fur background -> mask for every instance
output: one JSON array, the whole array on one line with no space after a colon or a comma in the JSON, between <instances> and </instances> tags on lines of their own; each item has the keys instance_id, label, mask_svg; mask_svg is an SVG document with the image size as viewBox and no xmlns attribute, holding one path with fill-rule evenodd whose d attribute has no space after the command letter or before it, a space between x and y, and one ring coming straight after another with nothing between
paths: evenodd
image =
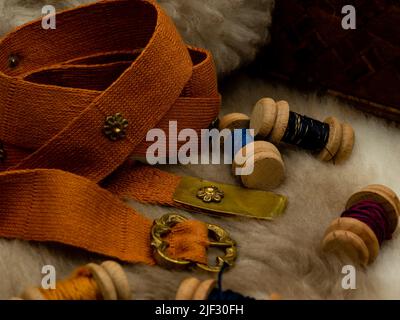
<instances>
[{"instance_id":1,"label":"fur background","mask_svg":"<svg viewBox=\"0 0 400 320\"><path fill-rule=\"evenodd\" d=\"M274 0L157 0L171 16L185 41L189 44L205 48L211 51L216 62L218 72L225 74L254 59L258 48L269 40L268 27L271 23L271 15L274 5ZM59 0L55 1L43 0L0 0L0 35L17 26L41 16L41 8L45 5L53 5L59 10L68 8L87 3L94 2L94 0Z\"/></svg>"},{"instance_id":2,"label":"fur background","mask_svg":"<svg viewBox=\"0 0 400 320\"><path fill-rule=\"evenodd\" d=\"M343 165L337 166L320 162L306 152L281 149L287 172L287 178L283 185L275 191L289 196L289 204L284 216L272 222L244 219L218 218L181 212L187 216L222 225L239 244L239 257L236 267L225 275L223 286L263 300L270 292L277 292L287 299L400 298L400 288L397 271L400 266L400 238L397 232L392 240L385 243L376 262L365 270L357 269L357 290L345 290L341 289L341 270L343 263L332 257L324 256L319 250L319 243L328 224L340 214L347 199L352 192L370 183L386 184L400 194L400 183L397 176L400 171L399 129L393 124L362 113L329 97L319 97L314 94L305 94L278 84L252 78L243 73L225 78L221 89L223 97L223 114L235 111L250 113L252 106L262 96L288 100L292 110L320 119L331 114L352 124L356 132L356 145L351 159ZM161 2L174 19L185 38L190 43L203 45L213 51L220 74L226 73L251 60L259 47L268 39L266 28L269 24L273 1L255 0L162 0ZM91 261L102 261L101 257L73 248L0 239L0 298L6 299L21 292L28 285L40 285L42 265L51 264L56 267L58 279L65 277L76 267ZM194 273L169 271L160 268L137 265L124 265L132 287L133 299L172 299L181 280ZM49 1L3 0L0 4L0 31L5 32L14 26L40 15L40 8ZM174 172L236 184L228 165L197 166L178 166L163 168ZM143 214L155 218L167 212L180 210L144 205L133 202L129 203ZM86 1L57 1L59 7L72 6ZM197 275L203 278L207 275Z\"/></svg>"}]
</instances>

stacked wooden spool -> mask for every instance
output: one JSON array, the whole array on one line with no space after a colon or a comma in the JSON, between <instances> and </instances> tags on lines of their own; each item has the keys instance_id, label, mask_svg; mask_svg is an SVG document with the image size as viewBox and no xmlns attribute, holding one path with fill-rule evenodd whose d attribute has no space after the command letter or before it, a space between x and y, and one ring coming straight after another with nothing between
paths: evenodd
<instances>
[{"instance_id":1,"label":"stacked wooden spool","mask_svg":"<svg viewBox=\"0 0 400 320\"><path fill-rule=\"evenodd\" d=\"M120 265L113 261L105 261L99 265L94 263L87 264L84 268L88 269L95 281L100 294L103 300L127 300L131 299L131 293L129 283L126 274ZM20 295L22 296L12 298L12 300L47 300L37 287L29 287Z\"/></svg>"},{"instance_id":2,"label":"stacked wooden spool","mask_svg":"<svg viewBox=\"0 0 400 320\"><path fill-rule=\"evenodd\" d=\"M187 278L181 282L176 294L176 300L207 300L211 292L215 289L217 285L217 281L213 279L209 279L202 281L194 277L190 277L192 278ZM274 293L268 297L268 300L281 300L281 295Z\"/></svg>"},{"instance_id":3,"label":"stacked wooden spool","mask_svg":"<svg viewBox=\"0 0 400 320\"><path fill-rule=\"evenodd\" d=\"M377 237L368 225L356 219L348 217L336 218L327 229L322 243L322 247L324 251L333 253L345 259L349 258L353 261L364 266L372 263L377 258L380 247ZM388 222L391 233L396 230L398 223L398 217L400 213L400 201L396 194L388 187L381 185L370 185L353 194L348 200L346 204L346 210L350 208L354 205L363 200L372 200L381 205L384 210L385 215Z\"/></svg>"},{"instance_id":4,"label":"stacked wooden spool","mask_svg":"<svg viewBox=\"0 0 400 320\"><path fill-rule=\"evenodd\" d=\"M266 139L275 145L280 145L287 129L288 125L290 111L288 102L284 101L275 102L272 98L263 98L257 102L253 110L250 120L250 128L254 130L255 135ZM317 153L317 158L323 161L332 161L336 164L342 163L350 157L353 149L355 137L354 131L351 125L347 123L341 123L336 117L328 117L323 121L329 125L329 138L325 147Z\"/></svg>"},{"instance_id":5,"label":"stacked wooden spool","mask_svg":"<svg viewBox=\"0 0 400 320\"><path fill-rule=\"evenodd\" d=\"M248 166L251 161L254 168L252 174L241 175L240 178L242 182L246 187L255 189L268 190L278 187L283 181L285 177L285 168L283 160L279 151L272 143L265 141L254 141L243 147L234 155L232 168L233 170L233 174L236 175L236 168ZM220 119L219 130L227 129L231 130L238 129L249 129L250 118L246 115L241 113L230 113Z\"/></svg>"}]
</instances>

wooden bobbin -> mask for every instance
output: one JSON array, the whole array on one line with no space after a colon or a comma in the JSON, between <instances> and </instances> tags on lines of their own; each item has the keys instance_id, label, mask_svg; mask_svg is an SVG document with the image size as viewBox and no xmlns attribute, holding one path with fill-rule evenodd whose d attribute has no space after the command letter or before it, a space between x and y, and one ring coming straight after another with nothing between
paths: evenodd
<instances>
[{"instance_id":1,"label":"wooden bobbin","mask_svg":"<svg viewBox=\"0 0 400 320\"><path fill-rule=\"evenodd\" d=\"M192 300L195 292L196 290L199 286L201 282L200 280L194 277L192 277L186 279L182 281L177 291L175 300Z\"/></svg>"},{"instance_id":2,"label":"wooden bobbin","mask_svg":"<svg viewBox=\"0 0 400 320\"><path fill-rule=\"evenodd\" d=\"M343 123L341 124L342 130L342 137L340 145L338 150L334 158L333 157L333 162L336 164L340 164L344 162L351 156L353 149L355 141L355 134L353 129L351 125L347 123Z\"/></svg>"},{"instance_id":3,"label":"wooden bobbin","mask_svg":"<svg viewBox=\"0 0 400 320\"><path fill-rule=\"evenodd\" d=\"M274 127L275 121L276 121L277 113L276 103L273 99L269 98L262 98L255 105L250 118L250 128L254 129L254 135L256 136L267 137L270 133Z\"/></svg>"},{"instance_id":4,"label":"wooden bobbin","mask_svg":"<svg viewBox=\"0 0 400 320\"><path fill-rule=\"evenodd\" d=\"M20 298L24 300L46 300L38 288L34 287L29 287L24 290L25 291L21 294Z\"/></svg>"},{"instance_id":5,"label":"wooden bobbin","mask_svg":"<svg viewBox=\"0 0 400 320\"><path fill-rule=\"evenodd\" d=\"M365 266L369 263L370 259L370 255L367 247L361 238L357 234L347 231L340 230L336 230L326 235L323 241L322 245L325 252L333 253L341 258L348 259L363 266Z\"/></svg>"},{"instance_id":6,"label":"wooden bobbin","mask_svg":"<svg viewBox=\"0 0 400 320\"><path fill-rule=\"evenodd\" d=\"M347 257L354 261L364 266L373 262L376 258L379 252L379 244L375 234L368 225L354 218L345 217L335 219L328 228L322 243L323 251L332 252L340 256ZM400 212L400 202L396 194L388 187L381 185L370 185L351 195L346 205L346 210L363 200L372 200L380 204L383 208L389 224L390 230L392 233L396 230L398 222L398 216Z\"/></svg>"},{"instance_id":7,"label":"wooden bobbin","mask_svg":"<svg viewBox=\"0 0 400 320\"><path fill-rule=\"evenodd\" d=\"M130 299L131 295L128 281L125 273L122 268L118 263L111 261L105 261L101 266L94 263L90 263L85 266L91 273L97 285L104 300L115 300L119 299L124 300ZM29 287L21 294L20 298L24 300L47 300L45 299L38 287Z\"/></svg>"},{"instance_id":8,"label":"wooden bobbin","mask_svg":"<svg viewBox=\"0 0 400 320\"><path fill-rule=\"evenodd\" d=\"M274 100L267 98L263 98L257 102L253 110L250 120L250 128L255 130L255 135L261 136L277 146L283 138L288 126L290 111L289 103L285 101L279 101L274 104ZM328 141L324 149L317 154L317 158L323 161L329 161L333 160L336 164L342 163L350 157L353 149L355 137L353 128L347 123L342 124L334 117L328 117L323 121L329 125L330 131Z\"/></svg>"},{"instance_id":9,"label":"wooden bobbin","mask_svg":"<svg viewBox=\"0 0 400 320\"><path fill-rule=\"evenodd\" d=\"M273 144L265 141L256 141L250 143L238 151L235 155L232 168L235 175L236 173L236 169L246 167L250 168L253 163L253 169L251 173L240 175L240 178L244 186L255 189L268 190L278 187L284 179L285 175L285 167L279 151Z\"/></svg>"},{"instance_id":10,"label":"wooden bobbin","mask_svg":"<svg viewBox=\"0 0 400 320\"><path fill-rule=\"evenodd\" d=\"M246 115L242 113L231 113L222 117L219 122L219 130L227 129L231 130L238 129L244 129L249 128L250 118Z\"/></svg>"},{"instance_id":11,"label":"wooden bobbin","mask_svg":"<svg viewBox=\"0 0 400 320\"><path fill-rule=\"evenodd\" d=\"M178 289L176 296L176 300L207 300L209 295L212 291L217 285L217 281L213 279L209 279L204 281L201 281L196 278L192 277L193 278L188 278L182 281ZM282 298L279 294L273 293L266 299L271 300L281 300Z\"/></svg>"},{"instance_id":12,"label":"wooden bobbin","mask_svg":"<svg viewBox=\"0 0 400 320\"><path fill-rule=\"evenodd\" d=\"M214 279L207 279L209 280L202 281L196 289L193 295L193 296L192 300L207 300L208 297L212 291L216 286L217 285L217 281Z\"/></svg>"},{"instance_id":13,"label":"wooden bobbin","mask_svg":"<svg viewBox=\"0 0 400 320\"><path fill-rule=\"evenodd\" d=\"M400 202L398 197L395 192L386 186L382 185L374 184L365 187L359 191L353 194L349 199L346 204L346 209L363 200L372 200L380 204L383 208L386 216L389 222L390 230L392 234L396 230L398 223L400 211Z\"/></svg>"},{"instance_id":14,"label":"wooden bobbin","mask_svg":"<svg viewBox=\"0 0 400 320\"><path fill-rule=\"evenodd\" d=\"M333 221L326 231L323 246L327 251L333 251L337 246L336 242L345 242L346 250L343 252L350 252L350 258L356 256L358 261L361 261L362 265L370 264L375 260L379 252L379 243L377 238L373 231L364 223L356 219L343 217L345 218L338 218ZM351 246L347 246L346 243L351 243ZM353 235L357 236L355 240ZM358 250L354 250L354 248L358 248Z\"/></svg>"},{"instance_id":15,"label":"wooden bobbin","mask_svg":"<svg viewBox=\"0 0 400 320\"><path fill-rule=\"evenodd\" d=\"M337 153L342 143L342 126L338 119L334 117L328 117L323 121L328 124L330 129L329 132L329 136L328 141L326 145L320 152L317 156L317 158L323 161L329 161L333 159Z\"/></svg>"},{"instance_id":16,"label":"wooden bobbin","mask_svg":"<svg viewBox=\"0 0 400 320\"><path fill-rule=\"evenodd\" d=\"M121 265L114 261L109 260L102 263L101 266L108 274L112 280L116 290L118 300L130 300L132 295L131 296L131 291L128 279Z\"/></svg>"},{"instance_id":17,"label":"wooden bobbin","mask_svg":"<svg viewBox=\"0 0 400 320\"><path fill-rule=\"evenodd\" d=\"M194 277L186 279L182 281L177 291L176 300L206 300L211 292L215 287L217 282L213 279L202 281Z\"/></svg>"},{"instance_id":18,"label":"wooden bobbin","mask_svg":"<svg viewBox=\"0 0 400 320\"><path fill-rule=\"evenodd\" d=\"M284 135L288 125L290 111L289 108L289 104L285 101L278 101L276 104L277 114L275 122L272 130L268 139L272 144L278 145L281 141Z\"/></svg>"},{"instance_id":19,"label":"wooden bobbin","mask_svg":"<svg viewBox=\"0 0 400 320\"><path fill-rule=\"evenodd\" d=\"M91 273L96 282L104 300L117 300L117 292L112 279L106 270L100 266L94 263L90 263L85 266Z\"/></svg>"}]
</instances>

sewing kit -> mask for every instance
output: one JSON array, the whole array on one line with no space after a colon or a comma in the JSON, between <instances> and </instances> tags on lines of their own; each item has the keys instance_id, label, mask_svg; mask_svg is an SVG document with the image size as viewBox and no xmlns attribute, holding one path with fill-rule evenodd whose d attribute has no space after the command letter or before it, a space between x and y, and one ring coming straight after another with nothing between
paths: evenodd
<instances>
[{"instance_id":1,"label":"sewing kit","mask_svg":"<svg viewBox=\"0 0 400 320\"><path fill-rule=\"evenodd\" d=\"M170 19L154 0L105 0L57 13L57 28L50 31L41 28L41 19L28 23L5 36L0 42L0 143L0 238L59 243L129 263L139 263L171 269L219 274L218 279L199 280L195 277L188 278L181 283L176 295L177 300L237 301L255 299L230 290L222 291L222 273L237 263L240 246L224 227L224 219L245 218L273 221L285 212L288 200L286 196L270 192L287 179L284 161L278 148L294 146L312 152L319 160L339 164L350 158L355 142L355 134L352 126L333 117L321 121L290 111L288 102L263 98L256 103L250 116L240 113L232 113L218 119L221 102L215 69L210 52L206 50L185 45ZM233 185L187 176L180 176L131 159L144 159L151 143L145 136L154 128L168 132L170 121L176 121L178 131L189 128L198 133L207 128L228 129L232 134L232 172L242 183ZM400 203L394 192L385 186L371 185L351 196L342 215L329 226L322 242L324 251L347 255L364 266L376 260L382 241L390 239L397 226ZM17 299L36 300L131 300L131 292L126 274L117 262L107 261L99 265L90 263L76 270L70 278L57 282L56 290L29 286ZM172 212L151 220L123 202L128 198L146 204L165 206L220 217L218 225L203 222L200 214L194 220ZM209 261L210 248L218 248L221 252L213 264ZM177 148L184 142L176 140L171 148ZM268 299L279 300L279 294L271 294ZM58 43L50 51L48 43ZM85 21L86 29L80 27L80 21ZM247 219L236 219L245 224Z\"/></svg>"}]
</instances>

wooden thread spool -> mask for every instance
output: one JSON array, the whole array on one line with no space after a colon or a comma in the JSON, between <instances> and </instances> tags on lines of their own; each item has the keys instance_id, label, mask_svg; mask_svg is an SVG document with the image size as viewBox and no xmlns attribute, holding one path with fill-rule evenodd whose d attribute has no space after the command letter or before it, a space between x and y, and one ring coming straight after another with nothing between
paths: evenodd
<instances>
[{"instance_id":1,"label":"wooden thread spool","mask_svg":"<svg viewBox=\"0 0 400 320\"><path fill-rule=\"evenodd\" d=\"M279 151L273 144L265 141L256 141L245 146L237 152L233 160L232 170L235 175L237 168L248 166L251 161L253 164L254 168L251 174L239 175L242 182L246 187L255 189L268 190L278 187L283 181L285 177L285 168L283 160ZM252 152L247 150L252 149Z\"/></svg>"},{"instance_id":2,"label":"wooden thread spool","mask_svg":"<svg viewBox=\"0 0 400 320\"><path fill-rule=\"evenodd\" d=\"M240 113L231 113L222 117L219 121L219 130L227 129L231 130L238 129L242 129L249 128L250 119L246 114Z\"/></svg>"},{"instance_id":3,"label":"wooden thread spool","mask_svg":"<svg viewBox=\"0 0 400 320\"><path fill-rule=\"evenodd\" d=\"M254 129L255 135L265 138L276 146L281 143L288 127L290 113L289 104L285 101L280 101L276 102L270 98L263 98L255 104L250 120L250 128ZM329 138L324 148L317 153L317 158L323 161L332 161L336 164L342 163L350 157L353 149L355 137L354 131L350 124L346 123L340 123L338 119L334 117L327 117L324 121L329 127Z\"/></svg>"},{"instance_id":4,"label":"wooden thread spool","mask_svg":"<svg viewBox=\"0 0 400 320\"><path fill-rule=\"evenodd\" d=\"M323 251L333 253L343 258L349 258L356 263L365 266L372 263L378 256L380 246L377 237L371 228L365 223L356 219L348 217L342 217L334 220L327 229L322 244ZM388 187L381 185L370 185L351 195L346 204L346 210L363 200L371 200L381 205L384 210L384 213L389 224L391 234L396 230L398 223L398 217L400 213L400 201L396 194Z\"/></svg>"},{"instance_id":5,"label":"wooden thread spool","mask_svg":"<svg viewBox=\"0 0 400 320\"><path fill-rule=\"evenodd\" d=\"M210 279L202 281L196 278L192 277L191 278L187 278L181 282L176 294L176 300L207 300L211 292L215 289L217 285L217 281L213 279ZM280 295L276 293L272 293L266 300L280 300L282 299Z\"/></svg>"},{"instance_id":6,"label":"wooden thread spool","mask_svg":"<svg viewBox=\"0 0 400 320\"><path fill-rule=\"evenodd\" d=\"M95 296L101 297L102 300L131 300L131 291L127 277L124 271L120 265L113 261L106 261L99 265L91 263L77 270L78 273L83 272L88 272L94 279L98 292ZM46 297L38 287L29 287L18 297L10 298L14 300L20 299L25 300L47 300ZM90 297L83 297L82 300L90 299ZM63 281L66 282L71 281L72 278ZM50 290L57 290L57 282L56 284L56 289L47 289Z\"/></svg>"},{"instance_id":7,"label":"wooden thread spool","mask_svg":"<svg viewBox=\"0 0 400 320\"><path fill-rule=\"evenodd\" d=\"M240 179L244 186L255 189L268 190L278 187L283 181L285 177L285 168L283 160L279 151L274 145L266 141L254 141L245 145L235 153L233 160L232 169L233 174L236 175L236 169L246 167L253 163L254 169L251 174L240 175ZM247 129L249 122L246 122L249 118L245 115L237 113L229 114L222 118L220 122L220 130L224 129L228 129L232 130L237 129Z\"/></svg>"}]
</instances>

